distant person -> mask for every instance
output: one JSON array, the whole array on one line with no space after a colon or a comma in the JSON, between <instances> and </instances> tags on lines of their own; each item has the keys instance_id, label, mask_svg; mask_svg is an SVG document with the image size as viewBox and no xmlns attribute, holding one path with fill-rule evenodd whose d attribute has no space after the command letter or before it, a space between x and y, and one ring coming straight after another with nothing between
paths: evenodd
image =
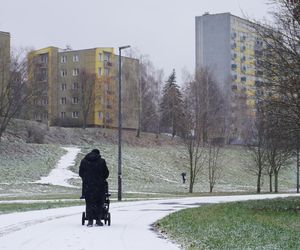
<instances>
[{"instance_id":1,"label":"distant person","mask_svg":"<svg viewBox=\"0 0 300 250\"><path fill-rule=\"evenodd\" d=\"M183 184L185 184L186 180L186 173L184 172L181 173Z\"/></svg>"},{"instance_id":2,"label":"distant person","mask_svg":"<svg viewBox=\"0 0 300 250\"><path fill-rule=\"evenodd\" d=\"M85 156L82 160L80 164L79 171L79 175L82 179L83 185L82 184L83 189L82 194L85 199L86 205L86 216L88 220L87 226L92 227L94 218L97 226L103 226L101 220L103 213L103 206L105 198L105 193L107 192L108 186L106 179L107 179L109 175L109 171L107 167L105 159L101 158L100 152L98 149L94 149Z\"/></svg>"}]
</instances>

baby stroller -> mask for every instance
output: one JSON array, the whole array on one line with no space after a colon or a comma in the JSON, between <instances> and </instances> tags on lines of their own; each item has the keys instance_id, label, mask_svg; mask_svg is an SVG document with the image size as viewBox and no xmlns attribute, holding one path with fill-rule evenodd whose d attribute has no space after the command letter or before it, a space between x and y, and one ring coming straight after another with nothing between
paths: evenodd
<instances>
[{"instance_id":1,"label":"baby stroller","mask_svg":"<svg viewBox=\"0 0 300 250\"><path fill-rule=\"evenodd\" d=\"M112 195L108 192L108 184L106 181L105 192L105 196L104 200L103 209L101 220L104 220L104 224L110 226L111 224L111 215L109 211L110 203L110 199L108 198ZM82 215L82 225L84 225L86 220L88 220L86 216L86 212L83 212Z\"/></svg>"}]
</instances>

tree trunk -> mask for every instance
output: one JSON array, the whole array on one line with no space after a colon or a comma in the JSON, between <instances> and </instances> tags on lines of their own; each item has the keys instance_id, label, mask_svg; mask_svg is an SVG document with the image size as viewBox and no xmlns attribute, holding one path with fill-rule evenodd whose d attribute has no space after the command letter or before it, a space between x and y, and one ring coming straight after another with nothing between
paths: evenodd
<instances>
[{"instance_id":1,"label":"tree trunk","mask_svg":"<svg viewBox=\"0 0 300 250\"><path fill-rule=\"evenodd\" d=\"M270 193L274 192L273 191L272 180L272 174L269 174L269 185Z\"/></svg>"},{"instance_id":2,"label":"tree trunk","mask_svg":"<svg viewBox=\"0 0 300 250\"><path fill-rule=\"evenodd\" d=\"M191 166L190 171L190 182L189 189L189 193L193 193L194 180L193 169Z\"/></svg>"},{"instance_id":3,"label":"tree trunk","mask_svg":"<svg viewBox=\"0 0 300 250\"><path fill-rule=\"evenodd\" d=\"M297 150L297 193L299 193L299 188L300 188L299 184L300 186L299 181L299 169L300 165L299 167L300 163L299 156L300 151L299 153L300 150L298 145ZM1 139L1 134L0 136L0 141Z\"/></svg>"},{"instance_id":4,"label":"tree trunk","mask_svg":"<svg viewBox=\"0 0 300 250\"><path fill-rule=\"evenodd\" d=\"M260 170L257 177L257 193L260 193L261 191L261 177L262 173L261 175L261 170Z\"/></svg>"},{"instance_id":5,"label":"tree trunk","mask_svg":"<svg viewBox=\"0 0 300 250\"><path fill-rule=\"evenodd\" d=\"M275 188L274 186L275 190L275 193L278 193L278 172L276 172L278 171L274 172L274 176L275 180L274 184Z\"/></svg>"}]
</instances>

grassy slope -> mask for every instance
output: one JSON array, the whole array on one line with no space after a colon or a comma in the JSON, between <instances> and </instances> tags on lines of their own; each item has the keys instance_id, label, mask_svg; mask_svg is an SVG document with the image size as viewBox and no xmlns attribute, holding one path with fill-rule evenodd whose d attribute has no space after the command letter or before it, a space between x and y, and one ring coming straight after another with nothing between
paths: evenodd
<instances>
[{"instance_id":1,"label":"grassy slope","mask_svg":"<svg viewBox=\"0 0 300 250\"><path fill-rule=\"evenodd\" d=\"M52 127L48 130L44 128L46 144L26 144L26 126L33 126L25 123L16 121L4 136L4 140L0 144L0 194L11 193L32 193L36 196L41 194L50 195L65 193L69 195L78 194L79 190L55 186L31 184L30 182L37 180L41 175L46 175L55 164L63 153L59 145L76 145L82 148L82 153L78 155L73 171L78 172L79 163L86 153L93 148L99 148L102 155L107 161L111 173L109 178L110 190L117 190L117 131L110 129L90 128L85 130L78 128L71 129ZM177 194L187 193L188 184L183 185L180 174L184 171L189 174L186 150L179 146L178 142L165 135L161 135L157 138L155 134L142 133L141 137L137 139L135 131L123 131L123 137L124 141L122 158L123 174L123 188L125 192L168 193ZM221 163L222 169L220 179L216 185L214 191L219 192L255 192L256 178L244 169L249 156L245 154L241 147L228 147L221 152L222 159ZM280 191L287 191L295 188L294 169L281 170L280 177ZM194 188L194 192L208 192L208 185L207 170L203 169ZM81 187L81 179L73 179L73 184ZM268 191L267 178L265 178L263 190Z\"/></svg>"},{"instance_id":2,"label":"grassy slope","mask_svg":"<svg viewBox=\"0 0 300 250\"><path fill-rule=\"evenodd\" d=\"M206 206L192 209L188 209L171 214L158 222L157 225L161 231L173 238L186 249L299 249L300 225L300 197L294 198L278 199L274 200L239 202Z\"/></svg>"}]
</instances>

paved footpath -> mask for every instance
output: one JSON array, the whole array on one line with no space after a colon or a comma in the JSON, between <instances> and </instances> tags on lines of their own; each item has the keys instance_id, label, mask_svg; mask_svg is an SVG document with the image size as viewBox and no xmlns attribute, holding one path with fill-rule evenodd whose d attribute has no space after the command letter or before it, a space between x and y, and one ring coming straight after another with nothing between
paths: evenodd
<instances>
[{"instance_id":1,"label":"paved footpath","mask_svg":"<svg viewBox=\"0 0 300 250\"><path fill-rule=\"evenodd\" d=\"M89 228L81 225L81 214L84 209L84 206L15 213L4 215L0 215L0 249L3 250L76 250L97 250L101 249L120 250L173 250L181 248L168 240L164 239L151 229L151 224L161 218L172 212L182 209L198 206L202 204L259 199L264 199L291 196L296 196L296 194L273 194L269 195L251 195L200 197L162 200L155 200L131 202L117 202L111 204L112 226L96 227Z\"/></svg>"}]
</instances>

